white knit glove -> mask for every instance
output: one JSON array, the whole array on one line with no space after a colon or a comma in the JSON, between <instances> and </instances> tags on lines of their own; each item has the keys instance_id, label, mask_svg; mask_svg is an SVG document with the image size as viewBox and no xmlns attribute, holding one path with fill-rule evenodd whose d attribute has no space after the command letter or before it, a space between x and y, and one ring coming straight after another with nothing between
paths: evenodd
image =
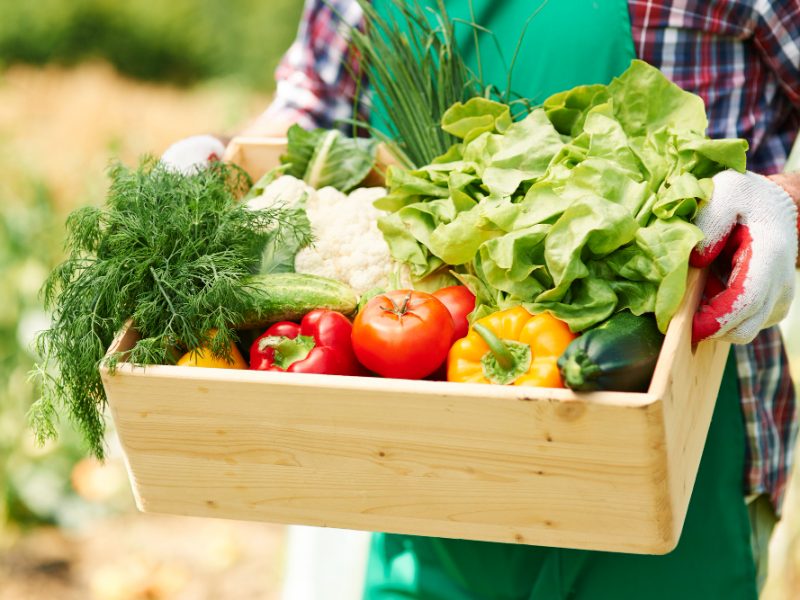
<instances>
[{"instance_id":1,"label":"white knit glove","mask_svg":"<svg viewBox=\"0 0 800 600\"><path fill-rule=\"evenodd\" d=\"M691 255L691 264L697 268L713 264L703 299L693 320L693 342L708 338L740 343L751 342L761 329L774 325L786 316L794 294L795 266L798 251L797 208L789 195L779 185L760 175L726 170L713 177L714 191L710 200L701 207L694 223L706 234Z\"/></svg>"},{"instance_id":2,"label":"white knit glove","mask_svg":"<svg viewBox=\"0 0 800 600\"><path fill-rule=\"evenodd\" d=\"M171 170L188 175L208 166L209 162L222 160L225 149L224 144L218 139L210 135L196 135L179 140L170 146L163 154L161 158L162 163Z\"/></svg>"}]
</instances>

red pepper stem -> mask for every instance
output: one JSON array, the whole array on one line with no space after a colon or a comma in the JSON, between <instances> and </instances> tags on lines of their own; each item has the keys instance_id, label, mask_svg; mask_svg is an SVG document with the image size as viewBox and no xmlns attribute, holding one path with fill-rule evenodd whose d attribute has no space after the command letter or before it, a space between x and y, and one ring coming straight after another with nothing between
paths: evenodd
<instances>
[{"instance_id":1,"label":"red pepper stem","mask_svg":"<svg viewBox=\"0 0 800 600\"><path fill-rule=\"evenodd\" d=\"M474 331L480 335L491 351L500 367L505 370L510 370L514 367L516 360L502 339L495 334L488 328L480 323L473 324Z\"/></svg>"}]
</instances>

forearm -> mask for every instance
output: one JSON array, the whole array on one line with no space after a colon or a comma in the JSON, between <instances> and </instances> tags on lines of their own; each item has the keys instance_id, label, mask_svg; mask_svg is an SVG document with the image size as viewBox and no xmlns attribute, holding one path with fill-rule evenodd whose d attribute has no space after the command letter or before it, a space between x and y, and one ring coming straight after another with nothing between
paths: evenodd
<instances>
[{"instance_id":1,"label":"forearm","mask_svg":"<svg viewBox=\"0 0 800 600\"><path fill-rule=\"evenodd\" d=\"M769 176L770 179L782 187L794 201L798 208L797 234L800 241L800 172L787 173L777 174ZM800 269L800 255L798 255L796 266Z\"/></svg>"},{"instance_id":2,"label":"forearm","mask_svg":"<svg viewBox=\"0 0 800 600\"><path fill-rule=\"evenodd\" d=\"M284 136L288 127L295 123L306 129L318 128L351 127L342 123L354 118L365 119L366 107L359 93L362 83L356 80L359 72L358 57L352 50L350 40L351 32L361 26L364 12L357 0L306 0L297 38L284 56L276 72L276 92L272 103L268 109L242 130L242 135L270 137Z\"/></svg>"}]
</instances>

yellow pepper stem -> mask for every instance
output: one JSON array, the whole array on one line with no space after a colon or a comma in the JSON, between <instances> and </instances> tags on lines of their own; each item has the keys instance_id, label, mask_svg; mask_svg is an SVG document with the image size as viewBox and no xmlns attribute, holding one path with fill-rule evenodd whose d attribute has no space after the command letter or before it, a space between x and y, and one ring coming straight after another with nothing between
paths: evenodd
<instances>
[{"instance_id":1,"label":"yellow pepper stem","mask_svg":"<svg viewBox=\"0 0 800 600\"><path fill-rule=\"evenodd\" d=\"M512 383L529 370L531 363L531 349L529 345L518 341L501 339L492 331L482 324L478 323L473 326L473 330L481 337L489 348L489 352L485 354L481 360L483 373L487 380L493 383L507 385Z\"/></svg>"},{"instance_id":2,"label":"yellow pepper stem","mask_svg":"<svg viewBox=\"0 0 800 600\"><path fill-rule=\"evenodd\" d=\"M479 323L473 325L474 331L479 334L487 345L494 356L497 363L502 369L508 371L512 369L516 361L508 347L501 339L485 326Z\"/></svg>"}]
</instances>

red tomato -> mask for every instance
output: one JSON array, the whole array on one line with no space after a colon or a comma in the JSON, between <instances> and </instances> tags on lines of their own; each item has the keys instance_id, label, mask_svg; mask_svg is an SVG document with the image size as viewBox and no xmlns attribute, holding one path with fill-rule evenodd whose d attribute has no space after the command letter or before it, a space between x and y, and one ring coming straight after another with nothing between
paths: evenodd
<instances>
[{"instance_id":1,"label":"red tomato","mask_svg":"<svg viewBox=\"0 0 800 600\"><path fill-rule=\"evenodd\" d=\"M466 317L475 309L475 297L467 287L462 285L454 285L437 290L433 295L441 301L446 307L450 313L453 319L455 327L453 341L463 338L467 335L469 328L469 323Z\"/></svg>"},{"instance_id":2,"label":"red tomato","mask_svg":"<svg viewBox=\"0 0 800 600\"><path fill-rule=\"evenodd\" d=\"M395 290L372 298L359 313L354 321L352 335L353 349L359 361L368 369L384 377L415 379L421 379L436 370L446 359L451 343L454 327L453 320L444 304L431 294L412 290Z\"/></svg>"}]
</instances>

